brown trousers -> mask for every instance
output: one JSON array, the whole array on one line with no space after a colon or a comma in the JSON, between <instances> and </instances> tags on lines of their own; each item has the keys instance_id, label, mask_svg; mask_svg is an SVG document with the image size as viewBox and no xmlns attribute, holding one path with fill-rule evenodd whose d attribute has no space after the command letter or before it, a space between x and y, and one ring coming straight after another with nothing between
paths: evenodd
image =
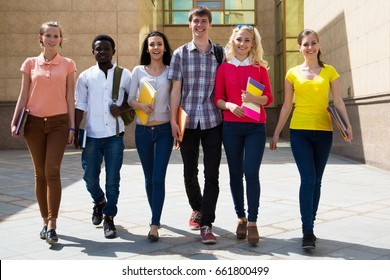
<instances>
[{"instance_id":1,"label":"brown trousers","mask_svg":"<svg viewBox=\"0 0 390 280\"><path fill-rule=\"evenodd\" d=\"M27 145L34 165L35 187L35 192L42 218L53 219L57 218L60 205L62 190L60 174L61 165L67 141L69 130L68 114L63 114L44 118L28 115L24 129L24 137Z\"/></svg>"}]
</instances>

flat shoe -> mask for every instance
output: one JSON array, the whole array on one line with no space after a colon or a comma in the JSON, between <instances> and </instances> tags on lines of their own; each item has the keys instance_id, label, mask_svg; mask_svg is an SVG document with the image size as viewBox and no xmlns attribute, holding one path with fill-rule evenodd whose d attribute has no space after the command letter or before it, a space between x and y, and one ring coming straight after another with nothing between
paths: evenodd
<instances>
[{"instance_id":1,"label":"flat shoe","mask_svg":"<svg viewBox=\"0 0 390 280\"><path fill-rule=\"evenodd\" d=\"M58 237L55 230L54 229L50 229L52 230L47 231L46 238L46 242L50 244L52 244L58 242Z\"/></svg>"},{"instance_id":2,"label":"flat shoe","mask_svg":"<svg viewBox=\"0 0 390 280\"><path fill-rule=\"evenodd\" d=\"M43 228L40 233L40 239L44 240L46 239L47 229L47 225L44 225Z\"/></svg>"},{"instance_id":3,"label":"flat shoe","mask_svg":"<svg viewBox=\"0 0 390 280\"><path fill-rule=\"evenodd\" d=\"M159 236L158 233L155 235L154 235L149 232L148 235L148 239L153 242L157 242L159 240Z\"/></svg>"}]
</instances>

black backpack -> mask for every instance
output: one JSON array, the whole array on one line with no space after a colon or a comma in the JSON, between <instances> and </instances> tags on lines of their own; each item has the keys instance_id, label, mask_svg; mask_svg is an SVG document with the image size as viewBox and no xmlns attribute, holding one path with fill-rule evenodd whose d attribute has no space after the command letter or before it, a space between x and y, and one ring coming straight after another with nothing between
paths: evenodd
<instances>
[{"instance_id":1,"label":"black backpack","mask_svg":"<svg viewBox=\"0 0 390 280\"><path fill-rule=\"evenodd\" d=\"M222 46L218 44L214 44L214 52L216 59L219 64L223 64L222 63L224 60L224 51Z\"/></svg>"}]
</instances>

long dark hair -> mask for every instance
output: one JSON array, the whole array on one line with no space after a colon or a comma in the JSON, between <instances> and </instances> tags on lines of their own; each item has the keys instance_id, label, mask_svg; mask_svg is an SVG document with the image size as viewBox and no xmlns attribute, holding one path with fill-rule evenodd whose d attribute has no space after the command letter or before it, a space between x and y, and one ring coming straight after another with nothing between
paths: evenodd
<instances>
[{"instance_id":1,"label":"long dark hair","mask_svg":"<svg viewBox=\"0 0 390 280\"><path fill-rule=\"evenodd\" d=\"M172 50L169 44L167 37L162 32L156 31L151 31L145 38L143 42L140 60L140 64L142 65L146 65L150 64L151 60L150 54L148 51L148 40L149 38L154 36L158 36L162 38L164 43L165 49L163 56L163 64L165 65L169 65L171 60L172 54Z\"/></svg>"},{"instance_id":2,"label":"long dark hair","mask_svg":"<svg viewBox=\"0 0 390 280\"><path fill-rule=\"evenodd\" d=\"M311 34L315 36L317 41L318 42L319 42L319 38L318 33L311 29L304 29L304 30L300 32L297 38L297 43L298 41L299 46L301 46L304 36L305 37ZM317 56L318 64L323 68L325 63L321 60L320 55L321 57L321 52L319 49Z\"/></svg>"}]
</instances>

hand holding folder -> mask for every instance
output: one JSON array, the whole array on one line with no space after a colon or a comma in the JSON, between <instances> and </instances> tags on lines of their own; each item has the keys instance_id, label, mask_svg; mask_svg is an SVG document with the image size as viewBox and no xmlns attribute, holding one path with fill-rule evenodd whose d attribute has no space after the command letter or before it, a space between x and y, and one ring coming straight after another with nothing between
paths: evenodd
<instances>
[{"instance_id":1,"label":"hand holding folder","mask_svg":"<svg viewBox=\"0 0 390 280\"><path fill-rule=\"evenodd\" d=\"M188 115L181 106L179 106L177 114L177 123L178 125L180 130L180 134L175 145L175 149L179 149L180 145L180 141L181 143L183 140L185 129L188 119Z\"/></svg>"},{"instance_id":2,"label":"hand holding folder","mask_svg":"<svg viewBox=\"0 0 390 280\"><path fill-rule=\"evenodd\" d=\"M260 120L260 113L261 111L260 106L261 105L250 102L243 102L242 107L246 116L247 116L258 121ZM261 96L265 87L264 85L254 79L250 77L248 77L246 91L255 96Z\"/></svg>"},{"instance_id":3,"label":"hand holding folder","mask_svg":"<svg viewBox=\"0 0 390 280\"><path fill-rule=\"evenodd\" d=\"M28 109L24 107L22 110L17 122L16 129L16 133L14 134L19 135L20 135L20 132L24 124L26 119L29 112L29 110Z\"/></svg>"},{"instance_id":4,"label":"hand holding folder","mask_svg":"<svg viewBox=\"0 0 390 280\"><path fill-rule=\"evenodd\" d=\"M139 97L137 101L140 103L149 104L147 105L152 105L154 102L156 94L156 90L154 88L149 82L150 81L145 80L141 87ZM149 116L149 115L144 112L144 111L140 109L136 109L135 112L137 116L140 120L142 124L146 124L148 120Z\"/></svg>"},{"instance_id":5,"label":"hand holding folder","mask_svg":"<svg viewBox=\"0 0 390 280\"><path fill-rule=\"evenodd\" d=\"M328 105L327 110L329 113L331 118L336 125L341 135L346 141L348 140L347 127L345 122L341 116L338 112L336 108Z\"/></svg>"}]
</instances>

